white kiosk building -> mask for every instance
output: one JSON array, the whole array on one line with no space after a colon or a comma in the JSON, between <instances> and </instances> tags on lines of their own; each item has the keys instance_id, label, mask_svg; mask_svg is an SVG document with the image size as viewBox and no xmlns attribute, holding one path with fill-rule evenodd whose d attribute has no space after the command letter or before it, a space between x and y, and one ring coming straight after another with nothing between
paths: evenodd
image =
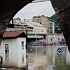
<instances>
[{"instance_id":1,"label":"white kiosk building","mask_svg":"<svg viewBox=\"0 0 70 70\"><path fill-rule=\"evenodd\" d=\"M3 66L9 67L10 66L18 67L22 67L26 66L26 36L24 32L5 32L3 36L3 39L0 46L0 56L2 56L3 60Z\"/></svg>"}]
</instances>

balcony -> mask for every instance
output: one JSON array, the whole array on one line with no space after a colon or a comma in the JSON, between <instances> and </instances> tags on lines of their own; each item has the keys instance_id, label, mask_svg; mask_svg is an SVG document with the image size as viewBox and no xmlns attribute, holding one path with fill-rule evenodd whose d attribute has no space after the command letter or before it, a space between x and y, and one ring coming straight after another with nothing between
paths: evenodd
<instances>
[{"instance_id":1,"label":"balcony","mask_svg":"<svg viewBox=\"0 0 70 70\"><path fill-rule=\"evenodd\" d=\"M47 32L27 32L27 34L47 34Z\"/></svg>"},{"instance_id":2,"label":"balcony","mask_svg":"<svg viewBox=\"0 0 70 70\"><path fill-rule=\"evenodd\" d=\"M28 38L43 38L43 35L27 35Z\"/></svg>"}]
</instances>

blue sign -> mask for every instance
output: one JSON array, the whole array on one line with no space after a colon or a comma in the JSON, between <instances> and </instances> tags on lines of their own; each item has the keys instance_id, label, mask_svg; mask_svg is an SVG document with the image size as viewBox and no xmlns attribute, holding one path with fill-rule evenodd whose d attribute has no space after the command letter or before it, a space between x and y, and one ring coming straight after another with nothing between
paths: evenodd
<instances>
[{"instance_id":1,"label":"blue sign","mask_svg":"<svg viewBox=\"0 0 70 70\"><path fill-rule=\"evenodd\" d=\"M57 49L57 54L60 55L62 54L62 49L60 48Z\"/></svg>"}]
</instances>

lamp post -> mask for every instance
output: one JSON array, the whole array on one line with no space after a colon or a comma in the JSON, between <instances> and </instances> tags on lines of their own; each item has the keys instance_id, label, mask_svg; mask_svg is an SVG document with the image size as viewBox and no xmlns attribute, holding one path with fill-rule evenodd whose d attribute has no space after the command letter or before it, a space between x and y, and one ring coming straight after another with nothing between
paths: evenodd
<instances>
[{"instance_id":1,"label":"lamp post","mask_svg":"<svg viewBox=\"0 0 70 70\"><path fill-rule=\"evenodd\" d=\"M37 35L35 33L36 41L36 58L37 56Z\"/></svg>"},{"instance_id":2,"label":"lamp post","mask_svg":"<svg viewBox=\"0 0 70 70\"><path fill-rule=\"evenodd\" d=\"M51 59L52 57L51 61L53 67L53 65L55 60L54 51L55 53L54 44L54 37L50 38L52 39L52 43L51 52ZM53 49L54 49L54 50L53 51Z\"/></svg>"}]
</instances>

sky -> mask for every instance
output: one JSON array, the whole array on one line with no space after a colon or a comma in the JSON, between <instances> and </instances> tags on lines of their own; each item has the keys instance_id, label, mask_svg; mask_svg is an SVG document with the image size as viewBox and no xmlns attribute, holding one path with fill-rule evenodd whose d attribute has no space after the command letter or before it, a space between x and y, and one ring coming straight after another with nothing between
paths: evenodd
<instances>
[{"instance_id":1,"label":"sky","mask_svg":"<svg viewBox=\"0 0 70 70\"><path fill-rule=\"evenodd\" d=\"M32 19L34 17L32 16L36 16L40 15L38 16L44 15L49 17L53 15L54 13L55 15L55 12L50 1L44 1L44 2L30 3L28 4L19 11L18 12L14 17L15 18L19 17L21 20L26 19Z\"/></svg>"}]
</instances>

